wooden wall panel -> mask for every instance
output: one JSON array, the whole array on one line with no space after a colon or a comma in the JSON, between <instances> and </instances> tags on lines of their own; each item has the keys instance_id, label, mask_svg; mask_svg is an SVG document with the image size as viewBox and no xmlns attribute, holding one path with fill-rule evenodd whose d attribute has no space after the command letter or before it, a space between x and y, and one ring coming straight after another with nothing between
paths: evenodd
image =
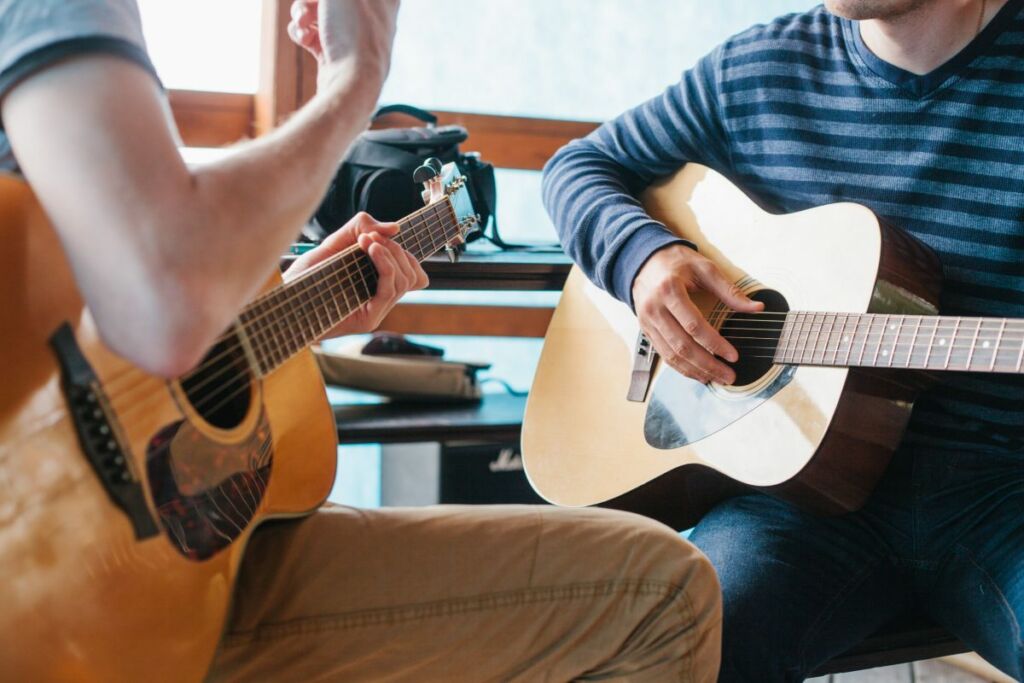
<instances>
[{"instance_id":1,"label":"wooden wall panel","mask_svg":"<svg viewBox=\"0 0 1024 683\"><path fill-rule=\"evenodd\" d=\"M465 151L479 151L483 158L500 168L539 170L558 148L573 139L586 136L600 124L593 122L529 118L442 111L434 112L438 117L438 125L462 124L469 132L469 139L461 146ZM377 127L387 127L417 125L408 117L397 113L382 118Z\"/></svg>"},{"instance_id":2,"label":"wooden wall panel","mask_svg":"<svg viewBox=\"0 0 1024 683\"><path fill-rule=\"evenodd\" d=\"M200 147L217 147L230 144L251 136L253 115L254 99L252 95L178 90L171 90L168 95L173 114L183 141L187 146Z\"/></svg>"},{"instance_id":3,"label":"wooden wall panel","mask_svg":"<svg viewBox=\"0 0 1024 683\"><path fill-rule=\"evenodd\" d=\"M268 132L314 96L316 89L316 63L314 58L291 41L287 34L287 24L290 18L290 0L263 0L262 15L260 86L255 98L254 117L254 131L259 135Z\"/></svg>"},{"instance_id":4,"label":"wooden wall panel","mask_svg":"<svg viewBox=\"0 0 1024 683\"><path fill-rule=\"evenodd\" d=\"M553 308L539 307L451 305L446 304L398 304L382 323L379 329L393 332L415 334L490 336L539 338L544 336L553 314Z\"/></svg>"}]
</instances>

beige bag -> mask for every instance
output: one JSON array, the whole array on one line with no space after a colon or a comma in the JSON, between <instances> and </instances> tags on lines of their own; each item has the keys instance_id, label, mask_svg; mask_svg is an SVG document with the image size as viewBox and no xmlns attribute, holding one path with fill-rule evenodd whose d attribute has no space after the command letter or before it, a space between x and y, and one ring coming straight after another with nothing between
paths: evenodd
<instances>
[{"instance_id":1,"label":"beige bag","mask_svg":"<svg viewBox=\"0 0 1024 683\"><path fill-rule=\"evenodd\" d=\"M361 353L361 343L350 347L327 351L318 346L313 349L321 371L327 383L376 393L395 398L418 400L444 399L449 400L479 400L482 394L476 375L477 371L490 366L486 364L452 362L427 356L365 355Z\"/></svg>"}]
</instances>

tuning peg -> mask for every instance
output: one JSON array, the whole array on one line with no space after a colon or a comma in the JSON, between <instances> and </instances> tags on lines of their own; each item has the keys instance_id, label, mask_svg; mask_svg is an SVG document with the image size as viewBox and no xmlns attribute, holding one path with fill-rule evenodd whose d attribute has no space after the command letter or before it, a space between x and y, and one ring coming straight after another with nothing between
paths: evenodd
<instances>
[{"instance_id":1,"label":"tuning peg","mask_svg":"<svg viewBox=\"0 0 1024 683\"><path fill-rule=\"evenodd\" d=\"M440 160L435 157L429 157L424 163L432 168L438 175L442 172L443 168L443 164Z\"/></svg>"},{"instance_id":2,"label":"tuning peg","mask_svg":"<svg viewBox=\"0 0 1024 683\"><path fill-rule=\"evenodd\" d=\"M413 178L416 183L424 184L429 182L438 176L439 172L430 164L428 159L427 162L416 168L413 174Z\"/></svg>"},{"instance_id":3,"label":"tuning peg","mask_svg":"<svg viewBox=\"0 0 1024 683\"><path fill-rule=\"evenodd\" d=\"M446 246L445 251L449 259L450 263L454 264L458 262L459 258L459 251L457 248L450 246Z\"/></svg>"}]
</instances>

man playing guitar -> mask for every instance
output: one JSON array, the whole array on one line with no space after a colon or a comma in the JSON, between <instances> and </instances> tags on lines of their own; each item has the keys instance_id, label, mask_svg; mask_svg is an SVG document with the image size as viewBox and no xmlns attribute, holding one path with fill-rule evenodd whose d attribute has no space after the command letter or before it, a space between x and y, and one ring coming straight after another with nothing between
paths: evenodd
<instances>
[{"instance_id":1,"label":"man playing guitar","mask_svg":"<svg viewBox=\"0 0 1024 683\"><path fill-rule=\"evenodd\" d=\"M737 351L701 316L690 294L703 289L737 311L761 310L709 260L646 214L637 199L643 190L689 161L712 167L765 207L785 214L835 202L856 201L937 251L946 271L941 311L948 315L1022 317L1024 287L1024 138L1021 134L1024 2L1008 0L825 0L824 6L749 29L714 50L664 93L562 149L545 169L545 200L568 251L591 280L634 308L643 331L671 369L704 383L732 384ZM1020 376L964 374L945 378L917 401L905 439L875 494L858 513L819 518L760 492L726 500L704 517L691 536L716 567L724 589L723 681L797 681L907 610L923 611L1016 680L1024 679L1024 515L1024 387ZM750 458L758 458L757 443L750 443Z\"/></svg>"},{"instance_id":2,"label":"man playing guitar","mask_svg":"<svg viewBox=\"0 0 1024 683\"><path fill-rule=\"evenodd\" d=\"M275 132L239 146L219 161L192 170L183 163L164 94L146 53L135 0L0 0L1 169L24 173L54 226L78 287L107 346L149 374L172 379L191 369L278 264L278 259L315 207L350 142L366 126L388 69L398 0L299 0L293 4L289 34L319 61L318 95ZM217 680L562 680L584 678L711 681L717 670L720 610L717 582L706 558L670 530L640 517L602 511L518 507L359 510L332 505L300 521L279 521L255 532L244 556L226 632L209 674ZM391 240L399 228L360 215L296 264L287 278L356 243L370 255L377 272L376 296L330 334L363 332L373 329L403 293L427 285L418 261ZM7 645L33 647L5 632ZM132 651L132 633L123 633L125 652ZM153 671L154 676L177 680L170 671ZM76 662L88 662L89 653L78 651Z\"/></svg>"}]
</instances>

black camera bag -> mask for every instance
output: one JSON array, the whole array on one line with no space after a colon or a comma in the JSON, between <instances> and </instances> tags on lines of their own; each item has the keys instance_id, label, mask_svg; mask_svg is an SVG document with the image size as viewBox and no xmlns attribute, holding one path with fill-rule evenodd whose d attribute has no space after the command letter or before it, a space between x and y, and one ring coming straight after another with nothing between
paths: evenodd
<instances>
[{"instance_id":1,"label":"black camera bag","mask_svg":"<svg viewBox=\"0 0 1024 683\"><path fill-rule=\"evenodd\" d=\"M374 115L374 120L386 114L401 113L415 117L427 125L419 127L367 130L357 138L344 158L315 216L317 224L327 233L333 232L361 210L382 221L396 221L423 207L422 186L414 182L413 173L428 157L435 157L444 163L455 162L467 180L467 185L474 208L481 218L476 232L467 237L469 241L480 236L493 215L496 199L494 171L492 164L481 161L476 153L463 154L458 146L469 137L466 128L456 125L436 126L437 118L424 110L405 105L393 105L380 108Z\"/></svg>"}]
</instances>

